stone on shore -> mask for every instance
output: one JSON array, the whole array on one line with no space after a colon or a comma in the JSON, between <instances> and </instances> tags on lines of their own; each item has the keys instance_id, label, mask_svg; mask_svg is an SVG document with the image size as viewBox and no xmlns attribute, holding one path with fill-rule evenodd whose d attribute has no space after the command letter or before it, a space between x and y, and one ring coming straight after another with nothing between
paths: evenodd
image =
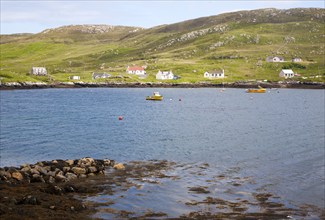
<instances>
[{"instance_id":1,"label":"stone on shore","mask_svg":"<svg viewBox=\"0 0 325 220\"><path fill-rule=\"evenodd\" d=\"M112 167L115 169L120 170L125 169L125 166L121 163L117 163L119 164L116 164Z\"/></svg>"}]
</instances>

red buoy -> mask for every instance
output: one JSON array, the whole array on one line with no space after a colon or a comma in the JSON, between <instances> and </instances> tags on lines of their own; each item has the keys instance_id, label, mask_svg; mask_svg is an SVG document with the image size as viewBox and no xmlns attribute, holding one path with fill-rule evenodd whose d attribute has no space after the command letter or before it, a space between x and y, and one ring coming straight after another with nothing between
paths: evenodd
<instances>
[{"instance_id":1,"label":"red buoy","mask_svg":"<svg viewBox=\"0 0 325 220\"><path fill-rule=\"evenodd\" d=\"M118 120L123 120L123 118L124 117L120 116L119 115Z\"/></svg>"}]
</instances>

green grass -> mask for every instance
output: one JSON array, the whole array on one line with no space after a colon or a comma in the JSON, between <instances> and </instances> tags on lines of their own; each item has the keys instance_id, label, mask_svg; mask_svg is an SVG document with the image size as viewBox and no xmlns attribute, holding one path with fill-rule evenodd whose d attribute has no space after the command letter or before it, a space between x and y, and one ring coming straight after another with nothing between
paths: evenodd
<instances>
[{"instance_id":1,"label":"green grass","mask_svg":"<svg viewBox=\"0 0 325 220\"><path fill-rule=\"evenodd\" d=\"M157 82L154 75L160 70L172 70L174 74L180 76L179 80L163 81L167 82L200 82L205 81L215 83L254 80L283 81L278 76L281 69L290 63L292 57L300 57L305 61L300 65L304 65L305 69L296 66L292 66L293 71L298 73L302 76L295 79L302 81L312 81L325 82L324 35L325 24L323 20L311 19L313 11L307 11L303 14L296 10L291 10L292 17L281 13L274 24L262 15L254 15L247 12L241 12L244 16L239 18L238 13L232 13L183 22L178 24L157 27L133 33L129 33L130 28L121 28L113 32L101 34L84 34L71 30L67 27L44 34L2 37L0 47L1 54L0 73L1 82L45 81L44 82L60 81L67 82L70 75L80 75L81 81L90 82L95 82L91 77L92 72L107 72L114 76L121 75L126 77L121 79L117 78L108 79L109 81L124 82ZM229 26L225 33L210 33L180 42L177 41L170 46L166 46L170 40L178 38L184 34L222 24L223 21ZM125 73L126 66L133 65L147 65L148 78L142 79ZM226 79L207 79L202 76L205 71L221 68L225 70ZM45 66L49 74L48 78L29 75L29 71L32 66ZM271 55L278 55L284 57L287 63L266 63L265 58ZM246 21L256 17L259 22L254 23ZM221 45L213 47L212 46L223 41Z\"/></svg>"}]
</instances>

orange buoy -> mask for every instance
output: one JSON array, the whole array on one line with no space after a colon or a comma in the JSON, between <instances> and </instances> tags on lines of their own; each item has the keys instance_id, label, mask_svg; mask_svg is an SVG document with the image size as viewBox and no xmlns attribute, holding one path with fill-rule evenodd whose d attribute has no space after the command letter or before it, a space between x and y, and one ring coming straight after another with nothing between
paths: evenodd
<instances>
[{"instance_id":1,"label":"orange buoy","mask_svg":"<svg viewBox=\"0 0 325 220\"><path fill-rule=\"evenodd\" d=\"M118 120L123 120L123 118L124 117L120 116L119 115Z\"/></svg>"}]
</instances>

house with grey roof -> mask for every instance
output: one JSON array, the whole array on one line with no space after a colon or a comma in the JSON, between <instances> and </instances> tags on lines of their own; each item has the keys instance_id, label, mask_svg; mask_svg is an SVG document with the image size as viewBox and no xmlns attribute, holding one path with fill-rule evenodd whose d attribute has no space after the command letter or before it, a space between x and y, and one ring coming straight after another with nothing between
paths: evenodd
<instances>
[{"instance_id":1,"label":"house with grey roof","mask_svg":"<svg viewBox=\"0 0 325 220\"><path fill-rule=\"evenodd\" d=\"M266 62L284 62L284 58L281 56L269 56L266 58Z\"/></svg>"},{"instance_id":2,"label":"house with grey roof","mask_svg":"<svg viewBox=\"0 0 325 220\"><path fill-rule=\"evenodd\" d=\"M280 77L289 78L295 77L294 76L294 72L290 69L282 69L280 73L279 74Z\"/></svg>"}]
</instances>

